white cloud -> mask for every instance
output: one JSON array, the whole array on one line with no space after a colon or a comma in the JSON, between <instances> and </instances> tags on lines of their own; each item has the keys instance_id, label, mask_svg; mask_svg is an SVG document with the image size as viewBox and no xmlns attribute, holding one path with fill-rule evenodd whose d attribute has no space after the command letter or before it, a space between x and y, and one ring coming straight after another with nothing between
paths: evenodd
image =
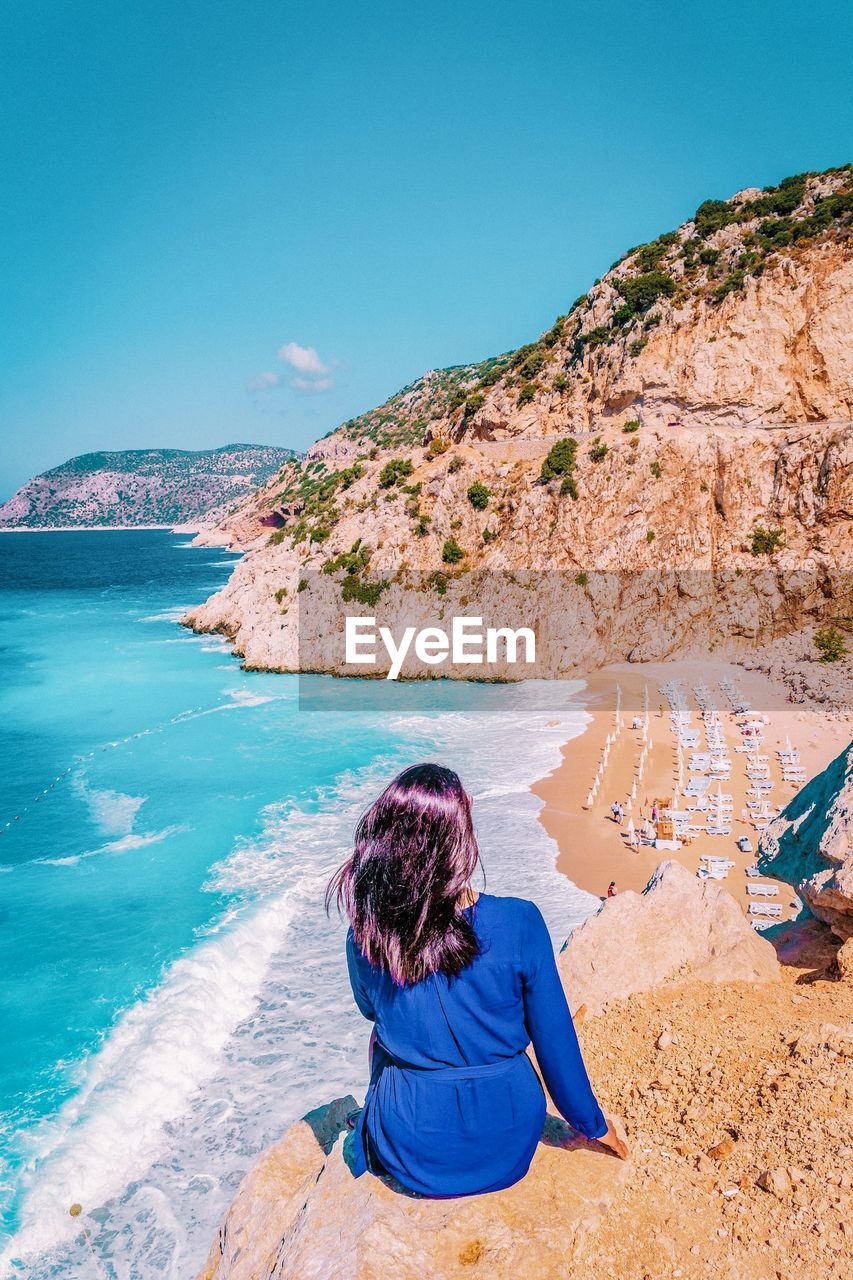
<instances>
[{"instance_id":1,"label":"white cloud","mask_svg":"<svg viewBox=\"0 0 853 1280\"><path fill-rule=\"evenodd\" d=\"M271 371L265 371L248 380L247 387L249 391L256 391L270 389L280 384L280 375Z\"/></svg>"},{"instance_id":2,"label":"white cloud","mask_svg":"<svg viewBox=\"0 0 853 1280\"><path fill-rule=\"evenodd\" d=\"M336 385L333 372L337 362L333 361L326 363L321 359L316 349L290 341L278 350L278 359L290 367L288 372L277 372L266 370L257 374L248 381L247 388L250 392L261 392L285 386L297 393L310 395L328 391Z\"/></svg>"},{"instance_id":3,"label":"white cloud","mask_svg":"<svg viewBox=\"0 0 853 1280\"><path fill-rule=\"evenodd\" d=\"M334 386L334 379L331 377L317 377L313 378L297 376L290 380L289 386L296 391L305 394L312 394L326 391L330 389Z\"/></svg>"},{"instance_id":4,"label":"white cloud","mask_svg":"<svg viewBox=\"0 0 853 1280\"><path fill-rule=\"evenodd\" d=\"M289 342L280 348L278 358L301 374L311 377L319 377L329 374L330 370L328 366L322 362L316 350L312 347L306 347L294 342Z\"/></svg>"}]
</instances>

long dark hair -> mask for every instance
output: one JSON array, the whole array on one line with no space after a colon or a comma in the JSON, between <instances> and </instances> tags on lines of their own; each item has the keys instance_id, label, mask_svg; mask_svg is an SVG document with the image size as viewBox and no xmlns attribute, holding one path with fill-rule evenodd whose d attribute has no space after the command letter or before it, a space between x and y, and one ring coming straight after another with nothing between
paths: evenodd
<instances>
[{"instance_id":1,"label":"long dark hair","mask_svg":"<svg viewBox=\"0 0 853 1280\"><path fill-rule=\"evenodd\" d=\"M438 971L454 977L469 965L479 950L472 924L460 905L460 897L469 885L480 857L473 829L470 800L456 772L436 764L426 763L405 768L387 787L362 817L356 829L353 855L335 873L326 890L326 910L334 900L347 913L357 945L373 965L389 973L400 986L415 983Z\"/></svg>"}]
</instances>

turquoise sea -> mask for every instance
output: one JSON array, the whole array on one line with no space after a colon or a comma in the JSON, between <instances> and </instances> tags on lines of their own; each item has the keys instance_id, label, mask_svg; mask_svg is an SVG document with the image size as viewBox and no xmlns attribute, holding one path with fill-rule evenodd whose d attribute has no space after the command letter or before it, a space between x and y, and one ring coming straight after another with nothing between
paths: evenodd
<instances>
[{"instance_id":1,"label":"turquoise sea","mask_svg":"<svg viewBox=\"0 0 853 1280\"><path fill-rule=\"evenodd\" d=\"M394 771L420 758L439 759L460 771L473 795L489 890L536 897L557 941L598 903L559 876L528 784L558 763L560 744L586 724L580 687L568 684L492 686L437 683L388 689L384 710L372 698L359 710L359 685L315 676L311 711L299 708L297 678L245 673L219 638L193 636L177 624L182 612L224 583L236 557L220 550L191 547L189 537L161 531L0 534L0 748L4 765L0 777L0 1275L81 1280L186 1280L202 1262L225 1206L258 1153L310 1106L365 1085L367 1028L350 1000L342 951L343 925L322 912L322 887L346 853L357 816ZM68 1216L73 1202L83 1204L83 1217Z\"/></svg>"}]
</instances>

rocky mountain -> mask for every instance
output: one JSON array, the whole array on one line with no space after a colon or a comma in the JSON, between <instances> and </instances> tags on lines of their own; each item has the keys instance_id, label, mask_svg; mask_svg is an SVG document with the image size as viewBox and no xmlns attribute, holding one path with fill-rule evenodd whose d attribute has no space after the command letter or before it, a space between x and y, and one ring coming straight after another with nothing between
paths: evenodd
<instances>
[{"instance_id":1,"label":"rocky mountain","mask_svg":"<svg viewBox=\"0 0 853 1280\"><path fill-rule=\"evenodd\" d=\"M627 253L534 343L486 361L428 374L378 408L329 434L206 537L249 549L226 588L187 618L191 626L225 632L253 668L347 671L336 644L341 612L369 606L422 626L476 598L479 609L536 617L547 661L537 674L554 674L624 658L653 659L712 648L743 655L806 626L846 626L853 613L850 570L853 566L853 170L848 166L703 203L689 222ZM471 674L444 666L441 674Z\"/></svg>"},{"instance_id":2,"label":"rocky mountain","mask_svg":"<svg viewBox=\"0 0 853 1280\"><path fill-rule=\"evenodd\" d=\"M70 528L82 526L169 525L191 523L215 524L296 455L291 450L263 445L235 444L209 450L147 449L83 454L31 479L0 508L0 528Z\"/></svg>"}]
</instances>

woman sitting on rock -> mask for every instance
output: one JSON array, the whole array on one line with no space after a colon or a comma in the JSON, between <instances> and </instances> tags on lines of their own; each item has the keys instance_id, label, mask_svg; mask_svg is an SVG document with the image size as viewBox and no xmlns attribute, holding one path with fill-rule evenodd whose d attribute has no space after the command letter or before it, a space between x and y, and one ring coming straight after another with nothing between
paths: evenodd
<instances>
[{"instance_id":1,"label":"woman sitting on rock","mask_svg":"<svg viewBox=\"0 0 853 1280\"><path fill-rule=\"evenodd\" d=\"M527 900L477 893L470 884L480 858L471 819L471 802L455 772L431 763L406 768L377 799L358 824L354 852L332 879L327 892L327 907L335 898L352 922L345 947L356 1005L374 1025L370 1083L355 1129L353 1171L393 1175L404 1187L427 1196L455 1196L494 1191L510 1186L526 1174L542 1131L546 1109L545 1094L526 1051L531 1041L549 1094L566 1120L589 1139L598 1139L623 1159L628 1151L600 1110L588 1080L545 923L537 907Z\"/></svg>"}]
</instances>

